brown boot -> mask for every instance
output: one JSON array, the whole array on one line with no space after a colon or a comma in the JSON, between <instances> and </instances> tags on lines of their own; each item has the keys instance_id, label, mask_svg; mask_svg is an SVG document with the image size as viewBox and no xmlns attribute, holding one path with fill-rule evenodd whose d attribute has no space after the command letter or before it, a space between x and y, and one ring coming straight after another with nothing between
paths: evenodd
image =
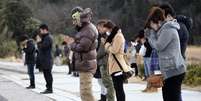
<instances>
[{"instance_id":1,"label":"brown boot","mask_svg":"<svg viewBox=\"0 0 201 101\"><path fill-rule=\"evenodd\" d=\"M156 88L151 86L151 84L147 83L147 87L141 92L150 93L157 92L159 90Z\"/></svg>"},{"instance_id":2,"label":"brown boot","mask_svg":"<svg viewBox=\"0 0 201 101\"><path fill-rule=\"evenodd\" d=\"M142 90L142 92L147 92L148 90L148 88L144 88L146 89Z\"/></svg>"},{"instance_id":3,"label":"brown boot","mask_svg":"<svg viewBox=\"0 0 201 101\"><path fill-rule=\"evenodd\" d=\"M147 87L141 92L149 92L151 88L150 84L148 83L147 82Z\"/></svg>"},{"instance_id":4,"label":"brown boot","mask_svg":"<svg viewBox=\"0 0 201 101\"><path fill-rule=\"evenodd\" d=\"M158 92L158 88L152 87L151 88L150 92Z\"/></svg>"},{"instance_id":5,"label":"brown boot","mask_svg":"<svg viewBox=\"0 0 201 101\"><path fill-rule=\"evenodd\" d=\"M142 92L147 93L151 93L158 92L158 89L154 87L147 87L147 88L142 91Z\"/></svg>"},{"instance_id":6,"label":"brown boot","mask_svg":"<svg viewBox=\"0 0 201 101\"><path fill-rule=\"evenodd\" d=\"M152 89L151 88L147 88L145 89L141 92L148 93L152 92Z\"/></svg>"}]
</instances>

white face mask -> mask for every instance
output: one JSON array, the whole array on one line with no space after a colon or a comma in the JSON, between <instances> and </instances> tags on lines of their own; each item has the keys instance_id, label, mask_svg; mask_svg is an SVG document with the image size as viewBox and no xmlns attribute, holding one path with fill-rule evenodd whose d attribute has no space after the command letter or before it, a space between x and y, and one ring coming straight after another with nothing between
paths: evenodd
<instances>
[{"instance_id":1,"label":"white face mask","mask_svg":"<svg viewBox=\"0 0 201 101\"><path fill-rule=\"evenodd\" d=\"M108 37L111 33L110 32L106 32L106 33Z\"/></svg>"},{"instance_id":2,"label":"white face mask","mask_svg":"<svg viewBox=\"0 0 201 101\"><path fill-rule=\"evenodd\" d=\"M132 46L137 46L138 43L136 42L131 42Z\"/></svg>"},{"instance_id":3,"label":"white face mask","mask_svg":"<svg viewBox=\"0 0 201 101\"><path fill-rule=\"evenodd\" d=\"M131 41L131 45L134 46L135 43Z\"/></svg>"}]
</instances>

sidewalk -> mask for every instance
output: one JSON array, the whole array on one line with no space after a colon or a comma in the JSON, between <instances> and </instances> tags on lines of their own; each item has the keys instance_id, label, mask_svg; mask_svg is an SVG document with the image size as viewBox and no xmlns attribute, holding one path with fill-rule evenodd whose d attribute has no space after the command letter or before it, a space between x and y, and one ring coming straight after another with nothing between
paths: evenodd
<instances>
[{"instance_id":1,"label":"sidewalk","mask_svg":"<svg viewBox=\"0 0 201 101\"><path fill-rule=\"evenodd\" d=\"M23 65L23 63L9 62L4 62L0 61L0 69L3 70L14 72L22 73L23 74L27 74L27 67ZM68 67L64 65L63 66L59 66L59 68L57 68L58 67L54 65L53 69L53 73L66 73L68 71ZM35 73L39 73L38 69L35 69ZM55 66L56 68L54 68Z\"/></svg>"},{"instance_id":2,"label":"sidewalk","mask_svg":"<svg viewBox=\"0 0 201 101\"><path fill-rule=\"evenodd\" d=\"M44 95L50 98L54 99L57 101L82 101L80 100L79 91L79 78L76 78L69 75L67 75L67 71L68 71L66 66L54 66L53 73L54 83L53 81L54 94ZM28 82L28 77L26 73L26 67L23 67L23 65L19 63L1 62L0 63L0 73L2 73L4 78L8 79L24 87L28 86L29 80ZM144 93L140 92L145 88L146 85L145 84L141 84L129 83L130 84L125 84L126 100L127 101L162 101L161 89L159 92L155 93ZM201 93L199 92L184 90L183 89L182 93L184 101L200 101L201 97ZM36 89L32 90L34 92L38 94L39 94L39 92L44 90L45 88L45 82L42 74L37 72L36 77ZM94 79L93 82L93 94L95 95L96 99L99 99L100 95L100 88L98 84L96 79ZM6 68L7 69L11 70L5 73ZM16 71L18 72L13 72ZM3 70L3 74L2 72ZM1 96L1 92L0 94Z\"/></svg>"},{"instance_id":3,"label":"sidewalk","mask_svg":"<svg viewBox=\"0 0 201 101\"><path fill-rule=\"evenodd\" d=\"M7 99L0 95L0 101L7 101Z\"/></svg>"},{"instance_id":4,"label":"sidewalk","mask_svg":"<svg viewBox=\"0 0 201 101\"><path fill-rule=\"evenodd\" d=\"M1 77L0 75L0 101L54 101L48 97L41 95L31 91L27 90L23 87L22 87L11 81Z\"/></svg>"}]
</instances>

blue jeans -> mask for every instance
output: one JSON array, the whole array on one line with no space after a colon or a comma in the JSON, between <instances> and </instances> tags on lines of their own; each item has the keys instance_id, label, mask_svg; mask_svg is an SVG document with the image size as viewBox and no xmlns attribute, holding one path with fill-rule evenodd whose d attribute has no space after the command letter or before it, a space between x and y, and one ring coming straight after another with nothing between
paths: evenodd
<instances>
[{"instance_id":1,"label":"blue jeans","mask_svg":"<svg viewBox=\"0 0 201 101\"><path fill-rule=\"evenodd\" d=\"M151 58L144 57L144 67L145 73L145 77L149 77L151 73L150 66L151 62Z\"/></svg>"},{"instance_id":2,"label":"blue jeans","mask_svg":"<svg viewBox=\"0 0 201 101\"><path fill-rule=\"evenodd\" d=\"M30 85L33 86L35 86L35 81L34 70L34 66L36 65L32 64L27 64L27 68L30 81Z\"/></svg>"}]
</instances>

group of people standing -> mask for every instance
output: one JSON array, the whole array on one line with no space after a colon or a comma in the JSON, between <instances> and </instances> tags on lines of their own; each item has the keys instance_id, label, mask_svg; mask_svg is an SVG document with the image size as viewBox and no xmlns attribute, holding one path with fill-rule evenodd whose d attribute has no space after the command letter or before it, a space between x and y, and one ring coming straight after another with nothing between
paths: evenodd
<instances>
[{"instance_id":1,"label":"group of people standing","mask_svg":"<svg viewBox=\"0 0 201 101\"><path fill-rule=\"evenodd\" d=\"M129 48L126 50L130 52L129 55L125 52L126 42L124 35L120 27L110 20L106 19L99 20L96 26L91 22L92 18L92 10L89 8L84 9L80 7L73 8L71 12L71 16L77 32L72 43L70 43L70 48L73 53L72 57L72 61L69 65L73 66L73 70L79 72L80 84L80 95L82 101L95 101L92 91L92 81L93 77L97 78L99 84L101 88L101 99L98 101L115 101L115 99L118 101L126 101L126 97L123 85L125 81L125 78L123 74L134 70L135 68L135 75L138 75L138 67L136 63L135 54L137 53L141 54L142 47L146 50L144 53L144 59L145 77L147 78L151 75L155 75L155 70L150 68L151 62L151 58L153 51L157 53L158 63L159 70L163 77L164 84L162 88L163 101L182 101L181 90L181 85L183 80L185 76L186 69L185 60L185 52L187 44L188 38L188 33L183 32L187 32L185 26L181 26L175 18L175 14L173 8L168 4L163 5L155 6L150 9L147 19L145 23L144 29L140 31L136 39L128 44ZM28 71L30 78L31 85L27 88L35 88L33 69L36 62L36 66L43 72L47 85L46 84L47 89L43 93L53 93L52 84L53 80L51 70L52 70L53 60L51 54L53 41L48 31L48 27L45 25L41 25L39 29L41 33L37 38L37 47L38 53L35 61L33 53L36 50L32 40L27 39L22 42L27 44L22 47L26 54L26 62L28 66ZM138 42L141 44L139 48ZM128 57L129 61L126 60ZM182 39L181 37L186 37Z\"/></svg>"},{"instance_id":2,"label":"group of people standing","mask_svg":"<svg viewBox=\"0 0 201 101\"><path fill-rule=\"evenodd\" d=\"M125 39L123 34L120 28L113 23L112 21L108 20L102 20L98 21L97 26L91 23L92 14L91 9L88 8L84 9L80 8L82 7L77 7L72 10L73 25L74 24L75 25L78 32L75 36L75 41L71 44L71 48L74 53L74 66L75 70L79 71L80 83L80 94L82 101L95 101L95 98L93 97L92 90L92 79L94 76L99 79L98 80L99 83L101 87L101 99L98 101L115 101L114 92L116 93L116 99L119 101L125 101L125 93L123 87L124 79L122 70L123 69L124 72L129 72L131 69L124 59L124 55L125 55L124 51ZM118 61L122 66L122 69L114 58L114 54Z\"/></svg>"},{"instance_id":3,"label":"group of people standing","mask_svg":"<svg viewBox=\"0 0 201 101\"><path fill-rule=\"evenodd\" d=\"M35 80L34 71L35 65L39 70L39 71L43 72L44 77L46 82L46 90L40 93L42 94L46 94L53 93L53 86L52 88L53 80L52 74L53 60L52 51L53 45L53 41L52 37L49 32L48 30L48 26L45 24L41 24L39 28L40 34L36 35L34 39L36 40L31 39L27 36L25 35L20 37L21 47L25 53L25 64L26 64L28 68L28 72L30 80L30 86L27 87L27 89L34 89L35 87Z\"/></svg>"}]
</instances>

